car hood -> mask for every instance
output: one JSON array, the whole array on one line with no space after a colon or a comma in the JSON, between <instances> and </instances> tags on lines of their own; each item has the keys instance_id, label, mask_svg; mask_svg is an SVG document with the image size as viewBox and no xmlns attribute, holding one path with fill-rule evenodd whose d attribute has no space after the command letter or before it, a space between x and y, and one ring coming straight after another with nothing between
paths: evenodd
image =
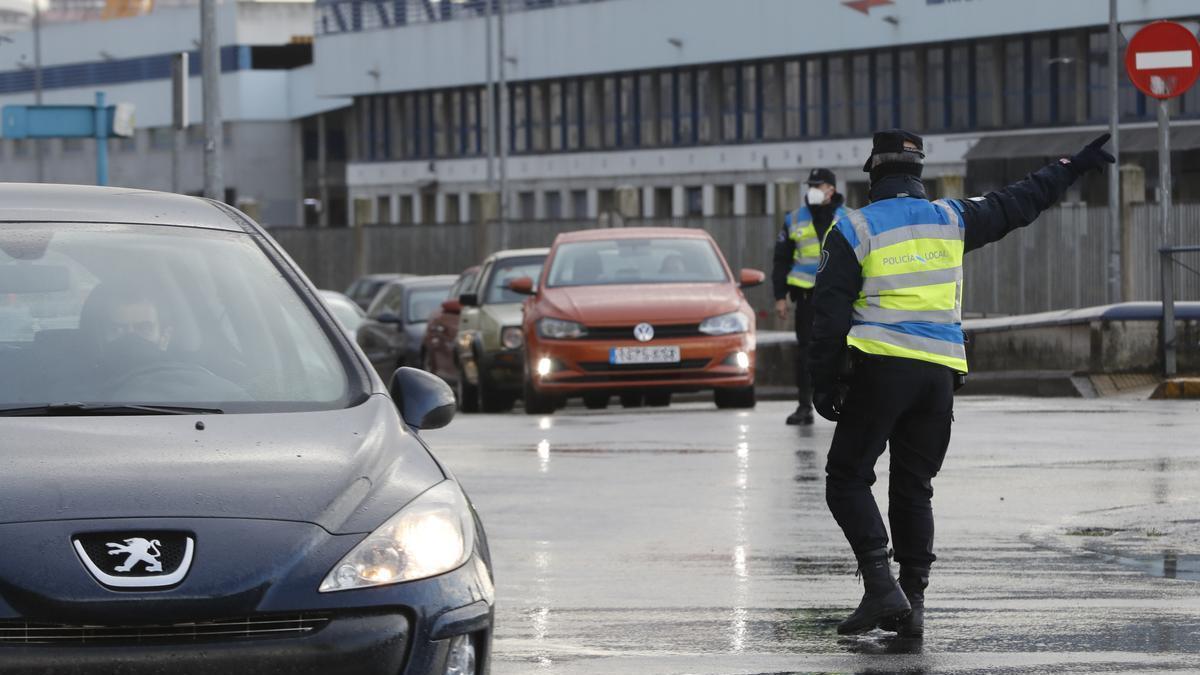
<instances>
[{"instance_id":1,"label":"car hood","mask_svg":"<svg viewBox=\"0 0 1200 675\"><path fill-rule=\"evenodd\" d=\"M522 303L504 303L502 304L490 304L482 306L482 311L485 317L499 327L512 326L519 326L522 321Z\"/></svg>"},{"instance_id":2,"label":"car hood","mask_svg":"<svg viewBox=\"0 0 1200 675\"><path fill-rule=\"evenodd\" d=\"M430 486L444 479L444 473L420 441L405 430L389 397L378 394L350 409L302 413L91 417L0 417L0 432L6 440L0 452L0 525L23 522L90 519L206 518L260 519L312 523L333 534L367 533ZM197 419L204 422L203 430L197 430Z\"/></svg>"},{"instance_id":3,"label":"car hood","mask_svg":"<svg viewBox=\"0 0 1200 675\"><path fill-rule=\"evenodd\" d=\"M741 295L730 284L656 284L652 285L610 285L546 288L538 302L543 303L542 314L595 326L612 325L632 325L643 321L658 324L700 323L706 318L738 310L742 303Z\"/></svg>"}]
</instances>

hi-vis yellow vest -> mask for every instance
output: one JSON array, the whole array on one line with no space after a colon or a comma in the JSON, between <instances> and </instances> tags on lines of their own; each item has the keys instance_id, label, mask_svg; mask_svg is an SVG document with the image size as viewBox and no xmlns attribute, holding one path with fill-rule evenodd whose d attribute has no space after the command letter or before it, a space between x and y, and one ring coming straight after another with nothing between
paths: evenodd
<instances>
[{"instance_id":1,"label":"hi-vis yellow vest","mask_svg":"<svg viewBox=\"0 0 1200 675\"><path fill-rule=\"evenodd\" d=\"M814 287L821 254L821 243L812 220L812 215L806 205L785 216L785 227L789 237L794 242L793 265L787 279L788 285L810 290ZM846 217L849 211L839 205L834 216L834 221Z\"/></svg>"},{"instance_id":2,"label":"hi-vis yellow vest","mask_svg":"<svg viewBox=\"0 0 1200 675\"><path fill-rule=\"evenodd\" d=\"M862 268L863 288L854 306L852 326L847 339L849 345L870 354L909 358L939 364L964 373L968 371L961 323L962 269L964 250L964 227L960 212L953 202L902 197L876 202L839 220L835 225L853 249Z\"/></svg>"}]
</instances>

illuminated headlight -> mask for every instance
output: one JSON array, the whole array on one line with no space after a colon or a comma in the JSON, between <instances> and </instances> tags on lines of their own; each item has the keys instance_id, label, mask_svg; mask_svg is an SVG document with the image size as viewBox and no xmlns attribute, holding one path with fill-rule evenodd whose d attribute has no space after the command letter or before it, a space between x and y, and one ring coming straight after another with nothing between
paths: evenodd
<instances>
[{"instance_id":1,"label":"illuminated headlight","mask_svg":"<svg viewBox=\"0 0 1200 675\"><path fill-rule=\"evenodd\" d=\"M736 365L741 369L744 370L748 369L750 365L750 360L749 356L746 352L738 351L735 356Z\"/></svg>"},{"instance_id":2,"label":"illuminated headlight","mask_svg":"<svg viewBox=\"0 0 1200 675\"><path fill-rule=\"evenodd\" d=\"M448 572L462 565L471 556L475 534L475 526L467 500L456 483L446 480L432 487L384 523L350 551L329 573L319 587L320 593L378 586L422 579Z\"/></svg>"},{"instance_id":3,"label":"illuminated headlight","mask_svg":"<svg viewBox=\"0 0 1200 675\"><path fill-rule=\"evenodd\" d=\"M537 374L542 377L549 375L553 369L553 363L551 359L544 357L537 361Z\"/></svg>"},{"instance_id":4,"label":"illuminated headlight","mask_svg":"<svg viewBox=\"0 0 1200 675\"><path fill-rule=\"evenodd\" d=\"M585 327L581 324L576 322L547 317L542 319L538 323L538 332L541 337L551 339L574 339L584 337L587 332Z\"/></svg>"},{"instance_id":5,"label":"illuminated headlight","mask_svg":"<svg viewBox=\"0 0 1200 675\"><path fill-rule=\"evenodd\" d=\"M749 319L742 312L733 312L708 318L699 325L699 332L709 335L726 335L746 332L749 328Z\"/></svg>"},{"instance_id":6,"label":"illuminated headlight","mask_svg":"<svg viewBox=\"0 0 1200 675\"><path fill-rule=\"evenodd\" d=\"M519 327L511 326L503 328L501 335L501 343L504 348L512 350L520 348L523 344L523 330Z\"/></svg>"}]
</instances>

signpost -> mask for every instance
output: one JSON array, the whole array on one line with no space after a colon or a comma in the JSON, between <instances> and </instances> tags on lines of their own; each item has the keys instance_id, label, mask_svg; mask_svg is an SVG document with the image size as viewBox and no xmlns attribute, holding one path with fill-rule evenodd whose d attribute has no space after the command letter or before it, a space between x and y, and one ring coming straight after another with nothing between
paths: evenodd
<instances>
[{"instance_id":1,"label":"signpost","mask_svg":"<svg viewBox=\"0 0 1200 675\"><path fill-rule=\"evenodd\" d=\"M1200 43L1192 30L1175 22L1159 21L1150 24L1138 31L1129 42L1126 57L1126 70L1133 84L1145 94L1159 100L1158 120L1159 152L1159 198L1164 251L1176 244L1170 218L1172 185L1169 143L1169 118L1168 101L1186 92L1200 76ZM1162 334L1165 372L1169 377L1175 373L1175 326L1173 304L1166 301L1174 289L1173 268L1170 260L1165 254L1162 258L1163 312Z\"/></svg>"},{"instance_id":2,"label":"signpost","mask_svg":"<svg viewBox=\"0 0 1200 675\"><path fill-rule=\"evenodd\" d=\"M108 184L107 140L109 136L130 137L134 134L133 117L133 106L129 104L106 105L104 92L96 92L96 105L4 105L2 115L3 137L16 139L69 138L94 138L97 142L97 185Z\"/></svg>"}]
</instances>

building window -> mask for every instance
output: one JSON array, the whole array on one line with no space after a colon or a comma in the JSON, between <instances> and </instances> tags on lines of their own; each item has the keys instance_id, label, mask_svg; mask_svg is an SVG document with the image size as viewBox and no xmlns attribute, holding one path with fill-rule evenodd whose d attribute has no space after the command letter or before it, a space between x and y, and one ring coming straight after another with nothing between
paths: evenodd
<instances>
[{"instance_id":1,"label":"building window","mask_svg":"<svg viewBox=\"0 0 1200 675\"><path fill-rule=\"evenodd\" d=\"M653 217L660 218L667 218L673 216L673 189L670 187L655 187L653 193Z\"/></svg>"},{"instance_id":2,"label":"building window","mask_svg":"<svg viewBox=\"0 0 1200 675\"><path fill-rule=\"evenodd\" d=\"M685 216L703 216L703 191L702 187L696 186L685 187L685 192L684 196Z\"/></svg>"},{"instance_id":3,"label":"building window","mask_svg":"<svg viewBox=\"0 0 1200 675\"><path fill-rule=\"evenodd\" d=\"M751 216L758 216L765 215L767 211L766 186L761 184L747 185L746 192L746 215Z\"/></svg>"},{"instance_id":4,"label":"building window","mask_svg":"<svg viewBox=\"0 0 1200 675\"><path fill-rule=\"evenodd\" d=\"M526 191L518 193L518 218L526 221L530 221L536 219L536 202L535 193Z\"/></svg>"},{"instance_id":5,"label":"building window","mask_svg":"<svg viewBox=\"0 0 1200 675\"><path fill-rule=\"evenodd\" d=\"M586 190L571 190L571 212L572 218L581 220L589 218L588 205L588 194Z\"/></svg>"},{"instance_id":6,"label":"building window","mask_svg":"<svg viewBox=\"0 0 1200 675\"><path fill-rule=\"evenodd\" d=\"M924 112L923 107L925 94L923 90L924 74L923 70L919 65L918 51L914 49L905 49L899 52L900 99L901 123L902 128L920 130L924 125Z\"/></svg>"},{"instance_id":7,"label":"building window","mask_svg":"<svg viewBox=\"0 0 1200 675\"><path fill-rule=\"evenodd\" d=\"M642 147L655 147L662 144L661 136L662 126L661 103L662 97L658 90L661 82L661 75L657 73L638 75L637 82L639 107L636 113L640 137L638 145Z\"/></svg>"},{"instance_id":8,"label":"building window","mask_svg":"<svg viewBox=\"0 0 1200 675\"><path fill-rule=\"evenodd\" d=\"M458 223L463 222L461 215L460 202L460 195L456 193L448 193L444 195L445 213L444 223Z\"/></svg>"},{"instance_id":9,"label":"building window","mask_svg":"<svg viewBox=\"0 0 1200 675\"><path fill-rule=\"evenodd\" d=\"M562 193L559 191L547 191L544 196L545 201L546 217L549 219L561 219L563 215Z\"/></svg>"},{"instance_id":10,"label":"building window","mask_svg":"<svg viewBox=\"0 0 1200 675\"><path fill-rule=\"evenodd\" d=\"M391 212L391 197L387 195L382 195L377 197L376 202L376 213L375 222L378 224L383 224L387 225L392 223Z\"/></svg>"},{"instance_id":11,"label":"building window","mask_svg":"<svg viewBox=\"0 0 1200 675\"><path fill-rule=\"evenodd\" d=\"M399 195L398 224L412 224L415 222L414 215L414 200L413 195Z\"/></svg>"},{"instance_id":12,"label":"building window","mask_svg":"<svg viewBox=\"0 0 1200 675\"><path fill-rule=\"evenodd\" d=\"M734 186L730 185L720 185L715 187L714 196L714 216L732 216L734 212Z\"/></svg>"}]
</instances>

